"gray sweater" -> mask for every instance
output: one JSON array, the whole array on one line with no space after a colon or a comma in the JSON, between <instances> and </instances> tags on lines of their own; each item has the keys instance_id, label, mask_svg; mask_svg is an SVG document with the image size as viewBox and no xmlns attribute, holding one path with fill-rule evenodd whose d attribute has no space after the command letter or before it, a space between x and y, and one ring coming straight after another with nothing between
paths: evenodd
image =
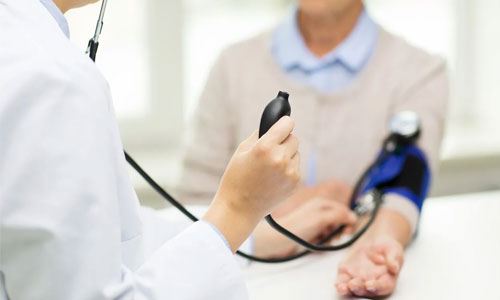
<instances>
[{"instance_id":1,"label":"gray sweater","mask_svg":"<svg viewBox=\"0 0 500 300\"><path fill-rule=\"evenodd\" d=\"M353 184L370 162L375 158L388 131L388 120L396 112L403 110L412 110L420 115L423 127L420 142L435 172L439 159L439 151L443 134L448 96L448 82L445 63L442 59L428 54L410 45L403 40L381 29L376 50L360 74L349 87L337 93L321 94L311 87L295 83L279 68L270 51L271 36L269 32L232 46L221 54L210 74L189 130L181 180L176 193L184 203L208 203L214 195L223 172L238 144L258 128L263 107L281 90L289 92L293 118L296 122L294 133L300 140L303 174L305 175L310 152L315 149L317 153L317 178L319 182L335 178Z\"/></svg>"}]
</instances>

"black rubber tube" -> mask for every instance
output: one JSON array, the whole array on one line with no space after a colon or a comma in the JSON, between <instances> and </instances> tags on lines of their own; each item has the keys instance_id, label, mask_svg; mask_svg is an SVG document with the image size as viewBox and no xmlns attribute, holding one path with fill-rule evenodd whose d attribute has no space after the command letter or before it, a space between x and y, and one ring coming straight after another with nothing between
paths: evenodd
<instances>
[{"instance_id":1,"label":"black rubber tube","mask_svg":"<svg viewBox=\"0 0 500 300\"><path fill-rule=\"evenodd\" d=\"M374 212L367 224L358 232L354 238L343 244L334 246L321 246L343 230L343 226L339 227L317 245L313 245L303 240L278 224L269 216L266 217L267 222L271 221L272 227L284 234L289 238L302 245L307 249L312 249L314 251L333 251L342 249L350 246L365 232L375 219L381 202L381 196L377 193L375 194L376 204ZM155 180L151 178L133 158L124 150L124 153L126 160L132 167L158 194L187 217L194 222L198 221L199 219L191 213L179 202L159 185ZM279 258L263 258L254 256L237 250L236 254L249 260L264 263L281 263L297 259L311 253L311 250L307 250L296 254ZM358 193L363 180L372 167L371 165L363 174L358 181L356 185L351 199L354 199Z\"/></svg>"}]
</instances>

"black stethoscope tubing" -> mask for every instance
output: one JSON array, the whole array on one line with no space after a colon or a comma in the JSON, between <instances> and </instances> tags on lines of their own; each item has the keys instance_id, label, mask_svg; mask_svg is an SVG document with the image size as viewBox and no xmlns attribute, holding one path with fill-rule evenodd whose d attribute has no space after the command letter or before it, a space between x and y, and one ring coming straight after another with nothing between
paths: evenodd
<instances>
[{"instance_id":1,"label":"black stethoscope tubing","mask_svg":"<svg viewBox=\"0 0 500 300\"><path fill-rule=\"evenodd\" d=\"M323 245L342 232L344 226L340 226L329 235L323 239L316 245L307 242L286 229L277 223L270 215L266 216L266 220L273 228L300 245L306 248L307 250L289 256L278 258L263 258L254 256L238 250L236 254L249 260L264 263L278 263L285 262L297 259L313 252L322 251L334 251L343 249L353 244L370 226L373 222L378 212L381 201L381 195L376 189L374 193L375 203L375 209L367 224L347 242L339 245L331 246L325 246ZM140 176L163 198L187 217L194 222L200 220L174 198L143 170L141 166L124 150L125 159ZM99 44L98 40L102 30L103 24L103 19L107 4L107 0L103 0L94 36L89 40L87 52L90 58L95 62L97 52ZM366 176L372 168L380 160L378 160L365 171L356 184L354 191L351 197L351 203L357 197Z\"/></svg>"},{"instance_id":2,"label":"black stethoscope tubing","mask_svg":"<svg viewBox=\"0 0 500 300\"><path fill-rule=\"evenodd\" d=\"M372 224L376 217L382 201L382 193L375 187L371 192L374 199L375 205L373 212L366 224L346 242L338 245L325 246L323 244L341 232L345 226L343 225L338 228L323 241L321 241L316 245L310 243L297 236L279 224L269 215L265 217L266 221L276 230L287 237L311 252L318 252L335 251L343 249L350 246L360 238ZM354 203L359 196L364 183L367 176L376 165L387 157L388 153L383 153L374 163L373 162L359 178L352 193L349 203Z\"/></svg>"},{"instance_id":3,"label":"black stethoscope tubing","mask_svg":"<svg viewBox=\"0 0 500 300\"><path fill-rule=\"evenodd\" d=\"M263 258L251 255L238 250L236 254L249 260L264 263L281 263L297 259L313 252L322 251L337 251L349 247L366 232L376 218L381 202L381 194L375 190L373 195L375 199L375 208L366 225L350 239L345 243L333 246L321 246L343 231L344 226L340 226L329 235L323 239L316 245L311 244L303 240L291 232L281 226L270 218L275 225L271 224L272 227L297 243L305 247L307 250L289 256L278 258ZM124 150L125 157L127 161L158 194L187 217L194 222L200 220L188 210L159 185L155 180L151 178L133 158ZM366 176L373 167L378 161L369 167L360 178L357 183L355 189L351 198L355 198L359 191Z\"/></svg>"}]
</instances>

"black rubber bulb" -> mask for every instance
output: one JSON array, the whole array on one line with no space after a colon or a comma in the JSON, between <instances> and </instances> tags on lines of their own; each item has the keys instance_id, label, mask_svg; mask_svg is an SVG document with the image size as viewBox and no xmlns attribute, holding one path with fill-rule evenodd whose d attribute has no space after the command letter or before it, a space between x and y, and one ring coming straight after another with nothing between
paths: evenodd
<instances>
[{"instance_id":1,"label":"black rubber bulb","mask_svg":"<svg viewBox=\"0 0 500 300\"><path fill-rule=\"evenodd\" d=\"M259 138L263 136L278 120L284 116L290 116L291 112L291 107L289 101L288 102L289 95L287 92L280 91L275 99L271 100L271 101L265 108L262 115L260 124L259 133Z\"/></svg>"}]
</instances>

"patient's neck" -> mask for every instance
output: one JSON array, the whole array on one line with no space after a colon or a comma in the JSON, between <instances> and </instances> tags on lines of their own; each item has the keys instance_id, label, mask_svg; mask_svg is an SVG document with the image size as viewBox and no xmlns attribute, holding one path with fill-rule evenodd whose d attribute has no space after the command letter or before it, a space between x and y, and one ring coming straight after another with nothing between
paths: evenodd
<instances>
[{"instance_id":1,"label":"patient's neck","mask_svg":"<svg viewBox=\"0 0 500 300\"><path fill-rule=\"evenodd\" d=\"M339 45L346 38L356 25L357 21L363 10L363 5L360 1L359 4L353 5L341 13L326 12L322 14L309 15L299 9L297 17L299 29L309 50L318 57L320 57L329 52Z\"/></svg>"}]
</instances>

